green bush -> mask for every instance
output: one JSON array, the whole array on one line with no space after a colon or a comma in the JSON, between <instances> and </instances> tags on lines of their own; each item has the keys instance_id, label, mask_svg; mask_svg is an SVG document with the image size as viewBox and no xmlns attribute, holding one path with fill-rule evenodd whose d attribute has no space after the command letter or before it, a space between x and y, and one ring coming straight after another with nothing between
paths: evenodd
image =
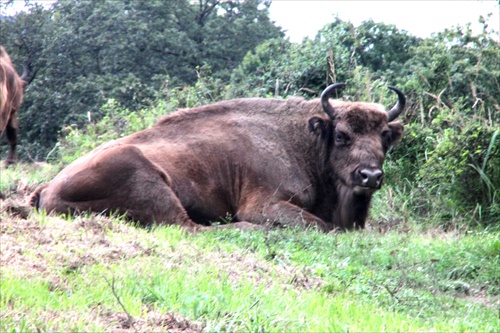
<instances>
[{"instance_id":1,"label":"green bush","mask_svg":"<svg viewBox=\"0 0 500 333\"><path fill-rule=\"evenodd\" d=\"M404 138L401 143L392 153L390 158L394 160L387 172L387 184L392 187L405 188L404 193L401 198L413 212L432 224L454 226L461 224L480 224L486 226L498 226L499 204L498 200L500 179L500 144L498 128L486 124L477 117L467 118L455 113L446 113L436 117L430 126L423 126L414 123L406 126Z\"/></svg>"},{"instance_id":2,"label":"green bush","mask_svg":"<svg viewBox=\"0 0 500 333\"><path fill-rule=\"evenodd\" d=\"M136 112L131 111L119 105L116 100L110 99L101 109L101 113L105 114L100 120L93 120L89 112L87 125L82 128L74 126L68 126L63 129L61 138L59 142L59 154L56 158L65 164L69 163L94 149L101 144L108 141L115 140L141 130L152 126L156 121L159 116L172 112L171 105L160 100L154 108L142 109Z\"/></svg>"},{"instance_id":3,"label":"green bush","mask_svg":"<svg viewBox=\"0 0 500 333\"><path fill-rule=\"evenodd\" d=\"M144 108L135 111L122 106L116 99L109 99L96 114L104 116L97 119L89 112L87 117L85 126L71 125L65 127L61 133L60 139L53 151L58 148L57 153L51 154L51 161L59 161L66 164L89 152L105 142L118 139L153 126L160 117L167 115L180 108L189 108L217 101L223 93L224 86L219 79L215 79L210 76L211 70L206 66L197 69L198 79L195 85L176 88L171 88L166 85L157 93L157 98L152 107Z\"/></svg>"},{"instance_id":4,"label":"green bush","mask_svg":"<svg viewBox=\"0 0 500 333\"><path fill-rule=\"evenodd\" d=\"M476 119L463 120L460 116L448 114L444 116L436 118L433 123L437 126L441 121L445 124L441 131L435 130L434 136L427 139L433 142L432 150L427 151L425 160L418 173L418 183L426 185L429 196L438 198L446 220L456 215L471 212L481 221L484 217L486 223L490 222L498 213L497 193L500 180L500 146L497 141L498 129L486 126Z\"/></svg>"}]
</instances>

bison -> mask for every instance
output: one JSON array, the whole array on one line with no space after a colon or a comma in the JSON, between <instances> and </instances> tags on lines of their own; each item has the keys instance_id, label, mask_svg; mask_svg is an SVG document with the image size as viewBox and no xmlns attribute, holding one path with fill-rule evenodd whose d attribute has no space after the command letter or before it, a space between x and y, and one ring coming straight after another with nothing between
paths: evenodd
<instances>
[{"instance_id":1,"label":"bison","mask_svg":"<svg viewBox=\"0 0 500 333\"><path fill-rule=\"evenodd\" d=\"M404 109L405 97L399 89L389 86L399 96L396 105L387 112L381 104L359 102L329 101L331 93L346 84L338 83L330 86L322 93L321 98L309 101L300 98L276 99L247 98L224 101L210 105L180 110L159 120L153 127L102 145L87 155L79 158L64 169L48 184L37 189L30 199L30 204L44 210L63 213L88 211L99 212L118 212L147 226L152 223L175 224L196 229L220 220L247 225L291 225L317 228L326 232L336 229L364 228L371 198L374 192L381 187L384 175L382 166L387 151L402 138L403 124L394 120Z\"/></svg>"},{"instance_id":2,"label":"bison","mask_svg":"<svg viewBox=\"0 0 500 333\"><path fill-rule=\"evenodd\" d=\"M0 45L0 129L1 133L6 132L6 136L9 144L9 149L6 164L8 166L15 163L17 159L16 151L18 127L17 112L22 102L24 94L24 88L27 83L27 69L23 65L23 73L21 77L18 74L9 56L4 47Z\"/></svg>"}]
</instances>

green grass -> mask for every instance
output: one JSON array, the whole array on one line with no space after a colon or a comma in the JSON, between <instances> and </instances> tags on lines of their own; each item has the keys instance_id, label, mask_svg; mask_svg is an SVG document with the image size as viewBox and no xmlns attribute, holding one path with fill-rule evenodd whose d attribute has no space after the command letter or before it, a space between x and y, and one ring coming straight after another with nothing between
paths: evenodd
<instances>
[{"instance_id":1,"label":"green grass","mask_svg":"<svg viewBox=\"0 0 500 333\"><path fill-rule=\"evenodd\" d=\"M433 235L392 232L384 234L365 232L328 235L296 230L277 230L269 232L245 232L224 229L190 236L175 227L159 227L149 231L104 218L86 217L71 220L46 217L43 224L38 223L39 215L33 215L25 225L13 225L1 231L7 245L2 247L2 254L22 249L23 265L3 264L1 286L1 330L10 332L24 329L46 331L73 331L108 330L123 324L112 320L118 313L126 313L117 300L118 296L128 313L135 318L147 318L150 313L175 313L211 331L498 331L498 292L499 243L498 234L471 233Z\"/></svg>"},{"instance_id":2,"label":"green grass","mask_svg":"<svg viewBox=\"0 0 500 333\"><path fill-rule=\"evenodd\" d=\"M31 164L17 164L8 168L4 168L3 162L0 166L0 192L5 196L12 196L19 191L30 190L40 184L52 178L57 174L61 167L45 163Z\"/></svg>"}]
</instances>

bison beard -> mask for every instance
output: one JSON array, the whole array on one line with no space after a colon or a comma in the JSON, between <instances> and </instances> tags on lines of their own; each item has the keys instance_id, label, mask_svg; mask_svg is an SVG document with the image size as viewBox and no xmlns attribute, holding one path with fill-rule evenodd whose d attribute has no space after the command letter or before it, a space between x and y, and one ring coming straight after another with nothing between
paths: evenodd
<instances>
[{"instance_id":1,"label":"bison beard","mask_svg":"<svg viewBox=\"0 0 500 333\"><path fill-rule=\"evenodd\" d=\"M338 186L336 210L334 212L333 221L338 221L338 227L341 229L345 229L349 230L354 228L359 229L364 228L368 212L371 199L371 194L355 194L352 189L342 185Z\"/></svg>"},{"instance_id":2,"label":"bison beard","mask_svg":"<svg viewBox=\"0 0 500 333\"><path fill-rule=\"evenodd\" d=\"M145 225L153 223L176 224L192 229L205 228L215 221L228 218L237 226L262 225L289 225L317 228L325 232L336 229L364 228L372 195L382 184L383 177L382 166L387 150L398 142L402 135L403 125L393 120L402 112L405 102L404 96L397 88L388 87L398 94L398 102L388 113L381 105L372 103L329 101L330 93L345 84L336 84L327 88L319 99L308 101L298 98L285 100L273 99L237 99L192 109L181 110L160 120L151 128L103 145L69 165L49 183L36 190L30 201L36 208L62 213L88 211L99 212L119 212Z\"/></svg>"}]
</instances>

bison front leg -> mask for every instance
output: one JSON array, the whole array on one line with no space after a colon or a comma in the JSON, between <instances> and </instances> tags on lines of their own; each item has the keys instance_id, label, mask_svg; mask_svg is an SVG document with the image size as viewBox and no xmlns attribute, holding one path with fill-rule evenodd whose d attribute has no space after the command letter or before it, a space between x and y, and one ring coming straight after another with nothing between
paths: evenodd
<instances>
[{"instance_id":1,"label":"bison front leg","mask_svg":"<svg viewBox=\"0 0 500 333\"><path fill-rule=\"evenodd\" d=\"M17 143L18 127L17 116L14 112L10 117L10 118L6 127L6 137L9 145L9 149L8 154L6 161L6 166L9 166L15 164L17 160L17 156L16 149Z\"/></svg>"},{"instance_id":2,"label":"bison front leg","mask_svg":"<svg viewBox=\"0 0 500 333\"><path fill-rule=\"evenodd\" d=\"M144 225L149 225L153 223L166 224L177 224L192 229L201 229L188 216L177 197L170 187L169 179L163 170L144 156L141 150L134 146L127 145L123 147L119 145L100 151L89 158L73 165L64 170L45 188L40 192L39 199L33 201L38 203L39 208L62 213L72 212L91 211L99 213L104 212L117 212L126 215L129 219L137 221Z\"/></svg>"},{"instance_id":3,"label":"bison front leg","mask_svg":"<svg viewBox=\"0 0 500 333\"><path fill-rule=\"evenodd\" d=\"M251 204L239 210L237 217L239 221L246 221L258 224L268 225L297 226L307 228L316 228L324 232L330 231L331 227L318 217L293 204L288 201L281 201L274 203L268 203L257 205L253 205Z\"/></svg>"}]
</instances>

